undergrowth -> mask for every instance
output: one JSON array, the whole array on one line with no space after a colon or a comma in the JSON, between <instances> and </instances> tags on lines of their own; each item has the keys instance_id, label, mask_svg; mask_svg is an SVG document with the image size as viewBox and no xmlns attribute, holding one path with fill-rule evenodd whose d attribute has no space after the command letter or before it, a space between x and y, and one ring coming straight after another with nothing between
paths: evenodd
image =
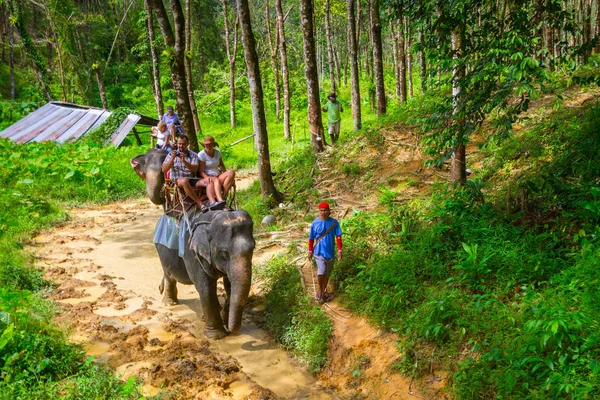
<instances>
[{"instance_id":1,"label":"undergrowth","mask_svg":"<svg viewBox=\"0 0 600 400\"><path fill-rule=\"evenodd\" d=\"M126 160L139 152L139 148L126 148L103 147L90 142L60 145L49 143L17 145L5 139L0 139L0 149L6 155L0 163L0 183L3 189L0 195L0 322L0 377L0 399L108 398L123 399L141 397L136 388L137 384L133 379L124 384L117 379L109 369L91 361L80 346L68 343L64 331L52 322L56 307L43 297L52 286L33 265L32 257L22 250L35 232L68 219L64 207L91 202L95 203L136 197L143 193L143 183L135 175Z\"/></svg>"},{"instance_id":2,"label":"undergrowth","mask_svg":"<svg viewBox=\"0 0 600 400\"><path fill-rule=\"evenodd\" d=\"M394 192L383 190L379 201L385 213L356 213L343 221L345 257L337 266L333 276L339 283L342 302L354 311L363 314L378 324L400 334L404 358L396 366L405 373L428 370L417 364L441 363L450 374L448 391L458 398L592 398L600 395L600 317L599 264L600 254L597 186L600 120L598 108L593 107L584 114L579 110L568 110L546 115L514 140L489 143L482 157L488 160L482 177L471 179L463 189L436 188L431 198L402 204L394 201Z\"/></svg>"},{"instance_id":3,"label":"undergrowth","mask_svg":"<svg viewBox=\"0 0 600 400\"><path fill-rule=\"evenodd\" d=\"M298 271L294 264L284 257L278 257L271 260L259 273L259 279L266 281L266 311L265 326L273 335L277 341L281 344L312 372L318 372L325 364L327 360L327 345L332 333L332 327L326 313L309 297L305 293L300 283L301 279Z\"/></svg>"}]
</instances>

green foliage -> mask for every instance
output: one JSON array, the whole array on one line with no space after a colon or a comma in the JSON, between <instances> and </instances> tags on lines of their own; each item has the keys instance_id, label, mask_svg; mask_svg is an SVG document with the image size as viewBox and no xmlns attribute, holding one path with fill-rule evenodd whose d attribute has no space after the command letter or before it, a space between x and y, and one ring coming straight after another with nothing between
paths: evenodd
<instances>
[{"instance_id":1,"label":"green foliage","mask_svg":"<svg viewBox=\"0 0 600 400\"><path fill-rule=\"evenodd\" d=\"M58 397L71 399L86 398L116 398L120 399L139 398L139 394L132 385L124 385L109 371L85 358L85 353L79 346L68 343L65 334L51 322L55 311L49 302L27 290L13 291L6 288L0 288L0 356L0 375L4 381L0 389L0 399L49 399Z\"/></svg>"},{"instance_id":2,"label":"green foliage","mask_svg":"<svg viewBox=\"0 0 600 400\"><path fill-rule=\"evenodd\" d=\"M0 399L105 398L140 398L134 386L121 384L109 370L85 359L83 349L67 342L66 335L51 321L55 310L50 302L42 299L38 293L50 287L39 270L32 268L29 258L22 251L22 240L28 240L33 232L67 218L60 205L117 200L143 194L143 183L131 170L128 159L145 150L134 148L103 147L92 143L79 143L60 145L53 143L33 143L20 146L2 138L0 148L6 156L0 164L0 179L3 189L0 195L0 307L0 374L4 384L0 387Z\"/></svg>"},{"instance_id":3,"label":"green foliage","mask_svg":"<svg viewBox=\"0 0 600 400\"><path fill-rule=\"evenodd\" d=\"M309 298L304 294L300 281L300 276L295 266L282 257L275 258L266 265L259 276L266 280L267 289L266 296L266 327L271 331L275 338L313 372L318 372L325 364L327 360L327 345L332 333L332 327L326 313Z\"/></svg>"},{"instance_id":4,"label":"green foliage","mask_svg":"<svg viewBox=\"0 0 600 400\"><path fill-rule=\"evenodd\" d=\"M126 107L120 107L115 110L113 110L108 118L94 130L85 135L93 142L99 144L108 144L112 136L129 114L134 113L136 111ZM117 97L115 92L111 93L111 99ZM122 88L119 87L118 89L122 92Z\"/></svg>"}]
</instances>

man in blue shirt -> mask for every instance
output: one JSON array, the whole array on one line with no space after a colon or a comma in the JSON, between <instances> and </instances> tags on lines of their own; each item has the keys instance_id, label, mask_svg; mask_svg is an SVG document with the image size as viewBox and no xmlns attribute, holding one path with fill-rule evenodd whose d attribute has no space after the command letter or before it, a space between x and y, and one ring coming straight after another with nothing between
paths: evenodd
<instances>
[{"instance_id":1,"label":"man in blue shirt","mask_svg":"<svg viewBox=\"0 0 600 400\"><path fill-rule=\"evenodd\" d=\"M318 287L315 299L320 303L330 300L326 296L326 290L335 259L335 254L334 243L337 243L337 259L342 260L342 232L339 224L337 220L330 217L330 209L327 202L322 202L319 206L319 217L312 222L309 236L308 247L308 256L309 262L314 256L317 267Z\"/></svg>"}]
</instances>

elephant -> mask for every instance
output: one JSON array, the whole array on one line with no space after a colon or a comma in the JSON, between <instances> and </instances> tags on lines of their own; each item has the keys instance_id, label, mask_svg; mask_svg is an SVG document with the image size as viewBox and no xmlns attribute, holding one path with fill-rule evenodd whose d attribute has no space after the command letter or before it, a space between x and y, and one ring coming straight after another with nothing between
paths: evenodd
<instances>
[{"instance_id":1,"label":"elephant","mask_svg":"<svg viewBox=\"0 0 600 400\"><path fill-rule=\"evenodd\" d=\"M252 275L252 259L255 243L253 236L253 221L246 211L209 211L205 213L196 213L180 223L184 237L182 249L174 249L154 241L163 270L163 278L159 288L164 304L169 305L177 304L177 284L194 285L199 294L206 323L206 336L212 339L220 339L228 333L237 333L241 326L243 310L250 291ZM162 189L164 177L160 168L168 152L161 150L151 149L148 153L132 158L131 164L141 178L145 178L147 195L154 204L165 204L165 199ZM222 277L226 293L225 304L221 307L217 295L217 280ZM166 218L172 218L165 215L160 218L159 225Z\"/></svg>"}]
</instances>

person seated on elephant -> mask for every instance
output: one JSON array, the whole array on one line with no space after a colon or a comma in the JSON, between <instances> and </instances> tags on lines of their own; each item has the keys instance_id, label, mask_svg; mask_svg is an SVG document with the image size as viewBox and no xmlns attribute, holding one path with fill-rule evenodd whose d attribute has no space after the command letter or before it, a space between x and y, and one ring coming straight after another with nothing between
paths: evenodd
<instances>
[{"instance_id":1,"label":"person seated on elephant","mask_svg":"<svg viewBox=\"0 0 600 400\"><path fill-rule=\"evenodd\" d=\"M167 106L167 113L165 113L161 119L166 124L168 129L174 139L184 132L183 131L178 115L174 111L173 106Z\"/></svg>"},{"instance_id":2,"label":"person seated on elephant","mask_svg":"<svg viewBox=\"0 0 600 400\"><path fill-rule=\"evenodd\" d=\"M210 204L215 203L214 189L213 185L209 185L209 180L195 177L199 167L197 153L188 149L189 143L189 138L185 135L180 135L177 141L177 149L170 152L165 159L162 166L162 172L166 174L170 170L170 179L175 181L178 187L183 189L186 194L194 201L201 212L205 212L209 209L203 204L193 188L205 188Z\"/></svg>"},{"instance_id":3,"label":"person seated on elephant","mask_svg":"<svg viewBox=\"0 0 600 400\"><path fill-rule=\"evenodd\" d=\"M171 140L171 134L167 128L167 124L163 121L159 121L156 127L151 127L152 133L151 137L157 139L156 149L162 149L168 151L172 151Z\"/></svg>"},{"instance_id":4,"label":"person seated on elephant","mask_svg":"<svg viewBox=\"0 0 600 400\"><path fill-rule=\"evenodd\" d=\"M218 204L224 204L228 193L234 183L235 175L235 170L226 168L223 161L221 152L215 148L219 146L213 136L206 136L200 144L205 148L199 154L199 160L200 176L209 180L209 186L214 186L214 194Z\"/></svg>"}]
</instances>

